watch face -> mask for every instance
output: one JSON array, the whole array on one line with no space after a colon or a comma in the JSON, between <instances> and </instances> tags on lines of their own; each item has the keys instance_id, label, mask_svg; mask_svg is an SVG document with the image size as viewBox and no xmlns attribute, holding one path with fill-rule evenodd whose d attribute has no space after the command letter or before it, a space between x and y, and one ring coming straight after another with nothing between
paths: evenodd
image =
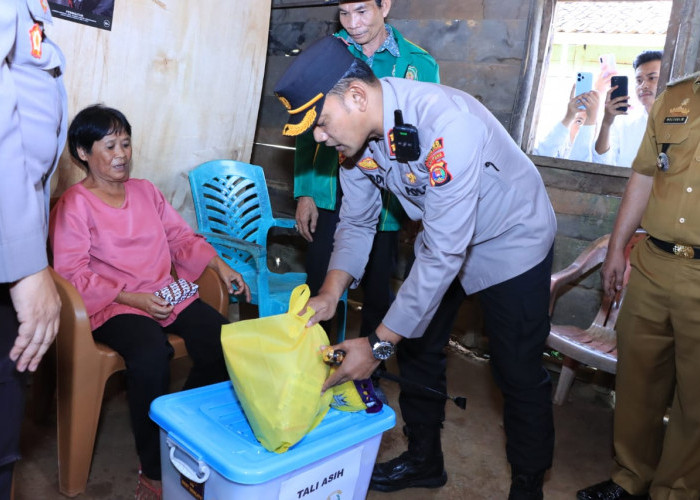
<instances>
[{"instance_id":1,"label":"watch face","mask_svg":"<svg viewBox=\"0 0 700 500\"><path fill-rule=\"evenodd\" d=\"M384 341L378 341L374 346L372 351L375 358L381 360L385 360L389 358L393 353L394 349L392 344L388 342Z\"/></svg>"}]
</instances>

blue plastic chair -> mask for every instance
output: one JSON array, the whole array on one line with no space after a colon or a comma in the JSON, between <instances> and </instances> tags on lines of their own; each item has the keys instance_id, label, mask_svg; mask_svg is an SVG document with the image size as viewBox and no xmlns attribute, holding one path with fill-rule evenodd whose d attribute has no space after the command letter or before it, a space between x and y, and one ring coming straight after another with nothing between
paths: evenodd
<instances>
[{"instance_id":1,"label":"blue plastic chair","mask_svg":"<svg viewBox=\"0 0 700 500\"><path fill-rule=\"evenodd\" d=\"M306 282L306 274L297 272L276 273L269 270L267 259L267 237L271 227L294 228L294 219L273 217L263 169L258 166L231 160L214 160L202 164L191 171L189 177L199 231L233 269L241 273L251 290L251 302L259 307L259 317L285 313L288 309L291 292L298 285ZM343 307L338 310L338 340L343 341L345 333L347 302L347 292L343 297ZM232 294L232 302L237 301Z\"/></svg>"}]
</instances>

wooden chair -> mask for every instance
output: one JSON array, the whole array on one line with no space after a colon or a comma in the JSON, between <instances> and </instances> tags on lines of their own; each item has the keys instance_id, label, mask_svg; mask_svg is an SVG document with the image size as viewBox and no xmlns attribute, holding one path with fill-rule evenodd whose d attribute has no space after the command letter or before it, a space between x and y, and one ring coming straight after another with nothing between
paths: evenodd
<instances>
[{"instance_id":1,"label":"wooden chair","mask_svg":"<svg viewBox=\"0 0 700 500\"><path fill-rule=\"evenodd\" d=\"M62 302L60 325L56 341L57 428L58 448L59 489L62 494L73 497L85 491L89 474L105 385L111 375L125 368L124 360L117 352L103 344L94 341L87 313L81 296L69 282L52 270L52 274ZM215 271L207 268L198 281L200 297L226 317L229 301L228 292ZM184 340L176 335L169 335L169 340L175 351L174 360L187 355Z\"/></svg>"},{"instance_id":2,"label":"wooden chair","mask_svg":"<svg viewBox=\"0 0 700 500\"><path fill-rule=\"evenodd\" d=\"M554 403L560 405L566 401L571 386L575 377L575 369L582 363L612 374L616 374L617 354L617 344L615 326L620 306L624 298L630 270L629 263L629 256L633 246L647 237L643 230L639 230L632 236L625 249L625 256L627 264L622 291L613 299L603 294L601 306L591 325L585 330L572 325L551 325L547 345L564 355L564 359L559 380L553 398ZM550 316L553 311L557 300L561 294L583 276L603 263L607 252L610 235L605 235L592 242L570 266L552 275L550 287L551 294L550 303Z\"/></svg>"}]
</instances>

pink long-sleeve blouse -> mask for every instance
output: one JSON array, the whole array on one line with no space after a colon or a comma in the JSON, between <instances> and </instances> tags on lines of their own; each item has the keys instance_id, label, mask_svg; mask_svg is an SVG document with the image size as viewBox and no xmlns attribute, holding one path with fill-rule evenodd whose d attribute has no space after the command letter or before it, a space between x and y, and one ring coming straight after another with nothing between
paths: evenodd
<instances>
[{"instance_id":1,"label":"pink long-sleeve blouse","mask_svg":"<svg viewBox=\"0 0 700 500\"><path fill-rule=\"evenodd\" d=\"M120 291L135 293L152 293L173 281L171 274L171 265L175 268L178 277L193 281L199 277L216 252L202 237L196 234L151 182L141 179L130 179L125 184L125 201L121 207L115 208L105 203L80 183L74 185L64 193L52 211L49 232L53 250L54 269L75 286L85 303L93 331L112 317L121 314L136 314L152 317L145 311L114 302ZM164 326L173 322L179 313L195 299L196 295L176 305L169 317L158 322Z\"/></svg>"}]
</instances>

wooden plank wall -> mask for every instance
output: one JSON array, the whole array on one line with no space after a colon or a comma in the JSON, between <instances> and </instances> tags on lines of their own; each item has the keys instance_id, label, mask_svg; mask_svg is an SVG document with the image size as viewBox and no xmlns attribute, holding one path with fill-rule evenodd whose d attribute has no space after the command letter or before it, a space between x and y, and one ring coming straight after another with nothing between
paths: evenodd
<instances>
[{"instance_id":1,"label":"wooden plank wall","mask_svg":"<svg viewBox=\"0 0 700 500\"><path fill-rule=\"evenodd\" d=\"M270 7L269 3L232 0L217 3L201 2L197 6L177 0L120 0L115 3L112 31L106 31L59 19L47 30L63 49L67 60L65 78L69 101L69 119L85 106L98 102L117 108L124 112L132 125L133 141L132 176L152 180L191 224L195 224L186 172L201 162L222 157L248 161L251 153L264 69L268 34ZM83 177L82 171L71 162L66 148L59 167L54 193L58 196L69 186Z\"/></svg>"}]
</instances>

